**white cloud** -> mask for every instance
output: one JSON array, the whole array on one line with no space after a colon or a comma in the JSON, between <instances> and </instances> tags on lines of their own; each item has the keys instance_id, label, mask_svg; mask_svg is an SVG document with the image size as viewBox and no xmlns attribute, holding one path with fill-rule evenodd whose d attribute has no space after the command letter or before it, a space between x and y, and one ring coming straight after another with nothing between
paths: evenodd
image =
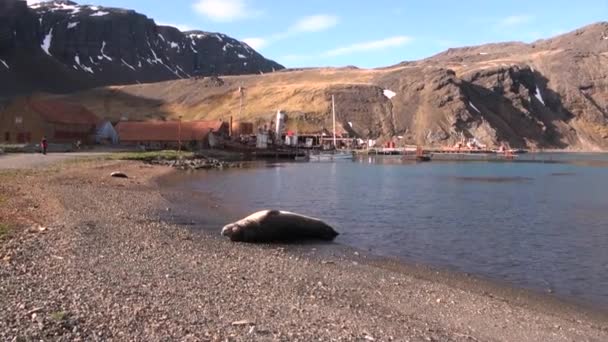
<instances>
[{"instance_id":1,"label":"white cloud","mask_svg":"<svg viewBox=\"0 0 608 342\"><path fill-rule=\"evenodd\" d=\"M301 62L307 60L313 59L316 57L311 55L295 54L290 54L282 56L278 59L284 62Z\"/></svg>"},{"instance_id":2,"label":"white cloud","mask_svg":"<svg viewBox=\"0 0 608 342\"><path fill-rule=\"evenodd\" d=\"M254 17L260 15L261 11L250 8L246 0L199 0L193 4L193 8L199 13L214 21L223 22L229 22Z\"/></svg>"},{"instance_id":3,"label":"white cloud","mask_svg":"<svg viewBox=\"0 0 608 342\"><path fill-rule=\"evenodd\" d=\"M342 47L319 53L311 54L285 54L278 59L284 63L302 63L314 60L322 60L326 58L350 54L352 53L378 50L405 45L413 40L413 38L406 36L396 36L379 40L353 44L348 46Z\"/></svg>"},{"instance_id":4,"label":"white cloud","mask_svg":"<svg viewBox=\"0 0 608 342\"><path fill-rule=\"evenodd\" d=\"M514 26L527 23L533 20L533 17L529 15L511 15L500 20L499 23L500 26Z\"/></svg>"},{"instance_id":5,"label":"white cloud","mask_svg":"<svg viewBox=\"0 0 608 342\"><path fill-rule=\"evenodd\" d=\"M253 38L249 38L243 39L243 41L255 50L258 50L264 48L267 44L268 46L268 42L266 39L258 37L251 37Z\"/></svg>"},{"instance_id":6,"label":"white cloud","mask_svg":"<svg viewBox=\"0 0 608 342\"><path fill-rule=\"evenodd\" d=\"M266 37L254 37L242 40L255 49L261 49L275 42L292 37L292 36L303 33L310 33L323 31L331 28L337 25L340 19L337 16L325 14L319 14L315 15L302 17L284 31L279 33L276 33Z\"/></svg>"},{"instance_id":7,"label":"white cloud","mask_svg":"<svg viewBox=\"0 0 608 342\"><path fill-rule=\"evenodd\" d=\"M379 50L392 47L398 47L406 44L412 41L412 38L407 36L396 36L379 40L359 43L354 44L330 50L324 53L325 56L337 56L367 51Z\"/></svg>"},{"instance_id":8,"label":"white cloud","mask_svg":"<svg viewBox=\"0 0 608 342\"><path fill-rule=\"evenodd\" d=\"M174 27L183 32L193 30L193 28L187 25L175 24L172 23L158 22L157 25L164 26L169 26Z\"/></svg>"},{"instance_id":9,"label":"white cloud","mask_svg":"<svg viewBox=\"0 0 608 342\"><path fill-rule=\"evenodd\" d=\"M324 14L319 14L311 16L304 17L299 20L291 27L289 31L294 33L299 32L317 32L326 30L337 25L339 18L336 16Z\"/></svg>"}]
</instances>

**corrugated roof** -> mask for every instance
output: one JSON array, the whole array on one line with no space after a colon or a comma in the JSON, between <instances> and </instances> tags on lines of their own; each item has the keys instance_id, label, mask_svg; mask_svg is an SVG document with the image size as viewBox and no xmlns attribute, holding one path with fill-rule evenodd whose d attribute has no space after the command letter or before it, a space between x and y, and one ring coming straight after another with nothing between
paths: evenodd
<instances>
[{"instance_id":1,"label":"corrugated roof","mask_svg":"<svg viewBox=\"0 0 608 342\"><path fill-rule=\"evenodd\" d=\"M179 125L179 121L147 121L143 122L127 121L122 121L117 124L115 128L119 136L121 141L178 141ZM223 126L228 124L221 121L182 121L181 126L181 141L201 140L211 131L218 132Z\"/></svg>"},{"instance_id":2,"label":"corrugated roof","mask_svg":"<svg viewBox=\"0 0 608 342\"><path fill-rule=\"evenodd\" d=\"M54 100L37 100L35 101L30 101L29 106L41 116L46 121L51 123L70 124L93 125L97 124L99 120L96 115L81 105Z\"/></svg>"}]
</instances>

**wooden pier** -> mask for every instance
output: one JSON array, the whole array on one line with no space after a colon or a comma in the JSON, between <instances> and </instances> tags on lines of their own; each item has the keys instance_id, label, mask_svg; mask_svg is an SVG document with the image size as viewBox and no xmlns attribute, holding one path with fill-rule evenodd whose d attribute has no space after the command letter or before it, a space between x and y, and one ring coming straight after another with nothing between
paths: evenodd
<instances>
[{"instance_id":1,"label":"wooden pier","mask_svg":"<svg viewBox=\"0 0 608 342\"><path fill-rule=\"evenodd\" d=\"M356 154L371 155L415 155L416 151L416 148L406 147L404 148L373 148L362 150L356 150Z\"/></svg>"},{"instance_id":2,"label":"wooden pier","mask_svg":"<svg viewBox=\"0 0 608 342\"><path fill-rule=\"evenodd\" d=\"M303 150L257 150L252 152L251 153L251 157L255 159L280 159L295 160L301 157L307 157L307 152Z\"/></svg>"},{"instance_id":3,"label":"wooden pier","mask_svg":"<svg viewBox=\"0 0 608 342\"><path fill-rule=\"evenodd\" d=\"M400 148L374 148L356 151L357 154L364 155L400 155L407 159L426 161L434 160L455 161L494 161L498 160L503 161L512 161L517 159L518 154L511 151L501 152L495 150L485 149L443 149L433 148L411 147L402 147Z\"/></svg>"}]
</instances>

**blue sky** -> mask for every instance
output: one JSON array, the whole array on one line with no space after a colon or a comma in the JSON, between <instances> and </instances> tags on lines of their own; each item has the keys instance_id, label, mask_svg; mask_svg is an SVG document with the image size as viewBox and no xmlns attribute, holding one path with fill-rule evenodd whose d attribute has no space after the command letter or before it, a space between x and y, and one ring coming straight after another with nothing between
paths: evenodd
<instances>
[{"instance_id":1,"label":"blue sky","mask_svg":"<svg viewBox=\"0 0 608 342\"><path fill-rule=\"evenodd\" d=\"M405 60L414 60L430 56L448 48L493 42L517 40L527 42L556 35L597 21L608 20L608 0L581 0L577 1L551 0L473 0L451 1L430 0L422 1L376 0L372 1L342 0L325 1L321 0L289 1L265 0L89 0L76 0L82 4L92 4L135 9L161 23L188 29L222 32L240 40L245 40L263 55L289 67L316 66L342 66L377 67L395 64Z\"/></svg>"}]
</instances>

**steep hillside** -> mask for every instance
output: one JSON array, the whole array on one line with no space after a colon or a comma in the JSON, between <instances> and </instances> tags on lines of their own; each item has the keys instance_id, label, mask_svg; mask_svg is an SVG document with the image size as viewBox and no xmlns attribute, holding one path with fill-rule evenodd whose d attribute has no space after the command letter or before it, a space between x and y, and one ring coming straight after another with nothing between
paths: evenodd
<instances>
[{"instance_id":1,"label":"steep hillside","mask_svg":"<svg viewBox=\"0 0 608 342\"><path fill-rule=\"evenodd\" d=\"M588 150L608 150L608 23L599 23L547 40L536 41L532 44L507 43L452 49L427 59L374 70L363 70L355 68L285 70L272 74L183 80L151 84L112 87L70 95L68 99L81 102L101 116L116 119L126 116L130 118L174 118L181 115L187 118L227 119L232 115L238 120L249 120L261 124L269 121L278 108L288 113L288 126L303 131L331 127L331 95L335 95L338 119L342 127L361 137L397 139L402 143L433 145L450 145L464 137L475 137L492 147L508 141L512 146L534 148L566 148ZM242 111L240 107L240 87L244 89Z\"/></svg>"},{"instance_id":2,"label":"steep hillside","mask_svg":"<svg viewBox=\"0 0 608 342\"><path fill-rule=\"evenodd\" d=\"M132 10L83 5L68 1L54 1L39 3L28 7L25 1L13 0L4 0L0 6L0 38L0 97L37 91L56 92L66 92L104 85L141 83L187 78L193 76L247 74L281 70L282 66L263 57L246 44L222 34L199 31L181 32L176 28L156 25L153 20Z\"/></svg>"},{"instance_id":3,"label":"steep hillside","mask_svg":"<svg viewBox=\"0 0 608 342\"><path fill-rule=\"evenodd\" d=\"M102 117L117 119L127 117L131 119L149 118L224 119L248 120L259 124L268 123L279 108L289 115L287 126L305 132L331 127L331 96L335 95L338 120L342 127L363 138L395 139L403 144L450 145L463 138L475 137L492 147L508 141L512 146L532 148L564 148L586 150L608 150L608 23L597 23L557 37L528 44L513 42L452 49L423 60L403 63L390 67L368 70L353 67L287 70L259 75L209 77L165 82L100 88L64 96L67 100L82 103ZM167 34L161 33L166 41L178 40ZM241 109L239 89L243 89L243 105ZM138 60L128 59L127 64L139 64Z\"/></svg>"}]
</instances>

